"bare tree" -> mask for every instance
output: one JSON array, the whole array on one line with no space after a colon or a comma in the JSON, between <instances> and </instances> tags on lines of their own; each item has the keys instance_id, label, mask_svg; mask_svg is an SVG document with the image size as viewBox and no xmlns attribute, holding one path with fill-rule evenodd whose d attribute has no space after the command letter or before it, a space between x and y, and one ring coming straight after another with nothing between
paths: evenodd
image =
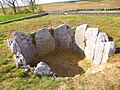
<instances>
[{"instance_id":1,"label":"bare tree","mask_svg":"<svg viewBox=\"0 0 120 90\"><path fill-rule=\"evenodd\" d=\"M0 5L2 9L4 14L6 14L5 8L3 6L2 2L0 0Z\"/></svg>"},{"instance_id":2,"label":"bare tree","mask_svg":"<svg viewBox=\"0 0 120 90\"><path fill-rule=\"evenodd\" d=\"M35 0L30 0L30 2L29 2L33 13L34 13L35 7Z\"/></svg>"},{"instance_id":3,"label":"bare tree","mask_svg":"<svg viewBox=\"0 0 120 90\"><path fill-rule=\"evenodd\" d=\"M17 6L18 8L18 10L21 14L21 10L18 2L17 1L17 0L16 1Z\"/></svg>"},{"instance_id":4,"label":"bare tree","mask_svg":"<svg viewBox=\"0 0 120 90\"><path fill-rule=\"evenodd\" d=\"M34 3L38 0L20 0L24 3L23 4L30 7L33 13L34 13L35 9L35 7L36 3Z\"/></svg>"},{"instance_id":5,"label":"bare tree","mask_svg":"<svg viewBox=\"0 0 120 90\"><path fill-rule=\"evenodd\" d=\"M16 1L18 0L3 0L3 2L4 2L9 6L13 8L15 14L17 14L16 5Z\"/></svg>"}]
</instances>

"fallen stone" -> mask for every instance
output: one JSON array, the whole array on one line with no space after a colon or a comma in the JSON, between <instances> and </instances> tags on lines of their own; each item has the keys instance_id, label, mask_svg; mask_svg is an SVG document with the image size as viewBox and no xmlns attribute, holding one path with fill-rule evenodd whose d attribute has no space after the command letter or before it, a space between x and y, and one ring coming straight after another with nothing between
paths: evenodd
<instances>
[{"instance_id":1,"label":"fallen stone","mask_svg":"<svg viewBox=\"0 0 120 90\"><path fill-rule=\"evenodd\" d=\"M99 32L98 28L87 28L87 31L85 32L86 44L85 51L84 52L86 57L91 60L93 59L95 51L95 48L97 36Z\"/></svg>"},{"instance_id":2,"label":"fallen stone","mask_svg":"<svg viewBox=\"0 0 120 90\"><path fill-rule=\"evenodd\" d=\"M53 75L53 73L50 68L45 62L41 61L41 62L37 64L37 66L34 71L34 73L37 73L39 75Z\"/></svg>"}]
</instances>

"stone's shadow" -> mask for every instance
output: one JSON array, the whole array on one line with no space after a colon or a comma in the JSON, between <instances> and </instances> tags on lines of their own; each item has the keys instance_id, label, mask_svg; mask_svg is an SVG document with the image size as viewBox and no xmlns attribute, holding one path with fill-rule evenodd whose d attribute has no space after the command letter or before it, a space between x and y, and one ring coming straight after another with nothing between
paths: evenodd
<instances>
[{"instance_id":1,"label":"stone's shadow","mask_svg":"<svg viewBox=\"0 0 120 90\"><path fill-rule=\"evenodd\" d=\"M42 57L41 60L42 61L46 62L50 67L52 71L56 73L57 76L62 77L72 77L78 74L82 75L82 74L86 72L78 65L78 62L84 58L84 56L83 56L79 53L78 53L71 49L58 49Z\"/></svg>"},{"instance_id":2,"label":"stone's shadow","mask_svg":"<svg viewBox=\"0 0 120 90\"><path fill-rule=\"evenodd\" d=\"M116 48L116 53L115 51L116 55L118 53L120 53L120 48Z\"/></svg>"}]
</instances>

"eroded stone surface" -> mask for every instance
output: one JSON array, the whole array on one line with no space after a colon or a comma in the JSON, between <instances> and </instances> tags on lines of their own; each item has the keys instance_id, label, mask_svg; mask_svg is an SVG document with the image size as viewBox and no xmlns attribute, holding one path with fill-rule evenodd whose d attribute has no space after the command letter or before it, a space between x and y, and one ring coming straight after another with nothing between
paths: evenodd
<instances>
[{"instance_id":1,"label":"eroded stone surface","mask_svg":"<svg viewBox=\"0 0 120 90\"><path fill-rule=\"evenodd\" d=\"M93 60L94 64L101 64L103 56L103 54L105 47L105 43L109 41L108 38L107 34L100 32L97 38L96 45L95 44L95 49L94 62Z\"/></svg>"},{"instance_id":2,"label":"eroded stone surface","mask_svg":"<svg viewBox=\"0 0 120 90\"><path fill-rule=\"evenodd\" d=\"M42 61L38 63L37 66L34 71L36 73L39 75L48 75L52 76L54 74L55 76L55 73L52 72L51 69L45 62Z\"/></svg>"},{"instance_id":3,"label":"eroded stone surface","mask_svg":"<svg viewBox=\"0 0 120 90\"><path fill-rule=\"evenodd\" d=\"M86 43L85 52L84 52L86 57L91 60L93 59L95 51L95 48L97 36L99 32L98 28L87 28L87 31L85 33Z\"/></svg>"},{"instance_id":4,"label":"eroded stone surface","mask_svg":"<svg viewBox=\"0 0 120 90\"><path fill-rule=\"evenodd\" d=\"M20 52L24 57L26 61L26 63L29 63L33 61L36 56L35 51L34 45L33 42L33 38L29 35L24 34L26 33L20 32L16 32L12 33L12 34L17 43L20 48ZM19 51L18 50L18 52L19 52Z\"/></svg>"},{"instance_id":5,"label":"eroded stone surface","mask_svg":"<svg viewBox=\"0 0 120 90\"><path fill-rule=\"evenodd\" d=\"M19 52L18 51L15 55L14 53L14 59L16 63L16 65L19 69L20 66L25 66L26 65L26 61L23 55Z\"/></svg>"},{"instance_id":6,"label":"eroded stone surface","mask_svg":"<svg viewBox=\"0 0 120 90\"><path fill-rule=\"evenodd\" d=\"M110 55L114 54L116 50L114 42L106 42L105 44L105 48L103 52L103 56L101 64L102 64L106 63L108 58L109 58Z\"/></svg>"},{"instance_id":7,"label":"eroded stone surface","mask_svg":"<svg viewBox=\"0 0 120 90\"><path fill-rule=\"evenodd\" d=\"M87 29L88 25L86 24L82 24L84 25L80 25L80 26L76 28L75 33L75 42L79 48L82 48L80 49L84 51L85 47L85 33Z\"/></svg>"}]
</instances>

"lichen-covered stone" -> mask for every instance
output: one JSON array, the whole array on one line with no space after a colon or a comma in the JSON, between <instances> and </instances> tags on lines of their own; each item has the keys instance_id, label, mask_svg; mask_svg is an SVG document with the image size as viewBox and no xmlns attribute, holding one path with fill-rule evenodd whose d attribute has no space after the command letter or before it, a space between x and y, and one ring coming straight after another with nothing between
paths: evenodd
<instances>
[{"instance_id":1,"label":"lichen-covered stone","mask_svg":"<svg viewBox=\"0 0 120 90\"><path fill-rule=\"evenodd\" d=\"M56 74L52 72L51 69L45 62L42 61L38 63L37 66L34 71L36 73L39 75L48 75L52 76Z\"/></svg>"},{"instance_id":2,"label":"lichen-covered stone","mask_svg":"<svg viewBox=\"0 0 120 90\"><path fill-rule=\"evenodd\" d=\"M18 51L15 55L14 53L14 59L16 63L16 65L19 69L20 66L25 66L26 65L26 61L23 55L19 52Z\"/></svg>"}]
</instances>

